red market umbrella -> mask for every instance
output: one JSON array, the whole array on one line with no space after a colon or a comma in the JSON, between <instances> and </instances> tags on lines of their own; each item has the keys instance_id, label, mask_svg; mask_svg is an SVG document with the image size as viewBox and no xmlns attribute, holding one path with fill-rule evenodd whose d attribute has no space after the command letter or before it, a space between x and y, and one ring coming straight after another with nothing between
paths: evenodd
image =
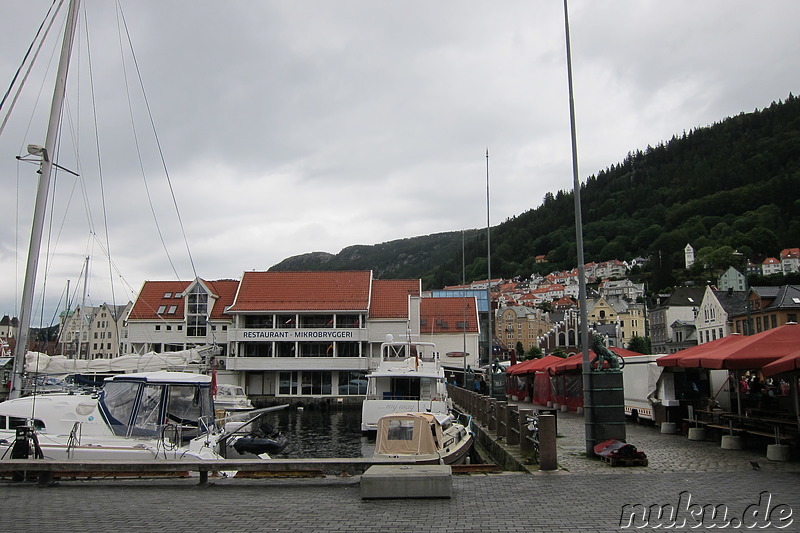
<instances>
[{"instance_id":1,"label":"red market umbrella","mask_svg":"<svg viewBox=\"0 0 800 533\"><path fill-rule=\"evenodd\" d=\"M568 370L574 370L582 366L582 353L577 353L568 357L548 366L547 368L551 374L556 374ZM590 358L592 357L592 353L590 350Z\"/></svg>"},{"instance_id":2,"label":"red market umbrella","mask_svg":"<svg viewBox=\"0 0 800 533\"><path fill-rule=\"evenodd\" d=\"M536 360L536 363L528 368L528 372L533 372L542 371L546 369L550 366L554 364L558 363L564 360L563 358L553 355L548 355L541 359Z\"/></svg>"},{"instance_id":3,"label":"red market umbrella","mask_svg":"<svg viewBox=\"0 0 800 533\"><path fill-rule=\"evenodd\" d=\"M693 356L734 343L743 338L740 334L734 334L733 335L717 339L712 341L687 348L668 355L661 356L656 360L657 366L679 366L679 362L684 358Z\"/></svg>"},{"instance_id":4,"label":"red market umbrella","mask_svg":"<svg viewBox=\"0 0 800 533\"><path fill-rule=\"evenodd\" d=\"M551 374L571 370L581 370L583 362L582 352L579 352L550 367ZM614 347L610 347L608 349L621 357L638 356L642 355L642 354L621 348ZM594 360L596 356L595 352L593 350L589 350L589 358L590 362Z\"/></svg>"},{"instance_id":5,"label":"red market umbrella","mask_svg":"<svg viewBox=\"0 0 800 533\"><path fill-rule=\"evenodd\" d=\"M507 374L514 375L522 373L527 373L529 367L541 360L538 359L531 360L525 361L524 362L509 366L506 370Z\"/></svg>"},{"instance_id":6,"label":"red market umbrella","mask_svg":"<svg viewBox=\"0 0 800 533\"><path fill-rule=\"evenodd\" d=\"M678 366L687 368L726 369L733 370L758 369L797 350L800 343L800 327L795 323L790 323L754 335L740 337L736 340L714 347L708 347L709 343L699 346L695 354L682 357L678 361Z\"/></svg>"},{"instance_id":7,"label":"red market umbrella","mask_svg":"<svg viewBox=\"0 0 800 533\"><path fill-rule=\"evenodd\" d=\"M800 370L800 347L797 350L786 355L766 365L762 369L762 374L766 377L770 377L778 374Z\"/></svg>"}]
</instances>

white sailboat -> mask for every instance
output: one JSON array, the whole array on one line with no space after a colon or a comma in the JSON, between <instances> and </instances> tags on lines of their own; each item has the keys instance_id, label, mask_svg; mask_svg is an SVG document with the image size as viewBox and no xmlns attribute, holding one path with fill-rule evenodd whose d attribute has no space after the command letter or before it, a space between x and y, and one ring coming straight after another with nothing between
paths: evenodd
<instances>
[{"instance_id":1,"label":"white sailboat","mask_svg":"<svg viewBox=\"0 0 800 533\"><path fill-rule=\"evenodd\" d=\"M201 459L220 459L235 453L237 457L269 458L268 452L274 445L274 432L260 421L266 413L282 407L249 411L246 418L230 422L215 420L211 376L193 373L159 371L122 374L107 378L99 394L52 393L44 395L22 396L31 314L51 176L61 118L80 0L70 0L46 138L45 146L28 145L28 153L40 162L39 177L22 299L9 400L0 404L0 458L101 459L178 459L186 457ZM35 354L32 363L37 369L42 360Z\"/></svg>"}]
</instances>

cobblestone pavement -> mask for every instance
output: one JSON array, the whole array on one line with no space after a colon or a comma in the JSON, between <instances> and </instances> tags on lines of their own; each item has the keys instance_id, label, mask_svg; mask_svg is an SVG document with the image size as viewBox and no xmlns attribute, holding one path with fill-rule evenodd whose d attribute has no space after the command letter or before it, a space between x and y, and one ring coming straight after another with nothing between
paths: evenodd
<instances>
[{"instance_id":1,"label":"cobblestone pavement","mask_svg":"<svg viewBox=\"0 0 800 533\"><path fill-rule=\"evenodd\" d=\"M629 423L626 426L626 441L647 454L649 465L645 467L633 467L625 468L626 473L637 474L641 473L704 472L739 471L745 466L749 468L749 460L757 460L762 470L770 470L800 472L800 462L775 462L766 460L765 447L766 440L762 440L762 449L732 450L722 450L718 441L690 441L682 434L662 434L658 427L652 425ZM559 412L557 418L559 437L557 441L559 467L561 472L602 474L617 473L620 467L612 468L604 462L586 458L585 431L583 415ZM533 404L514 403L520 404L520 408L531 408Z\"/></svg>"},{"instance_id":2,"label":"cobblestone pavement","mask_svg":"<svg viewBox=\"0 0 800 533\"><path fill-rule=\"evenodd\" d=\"M646 467L612 467L584 456L583 417L559 412L558 426L559 470L554 472L454 475L451 499L361 499L359 477L311 479L218 479L207 487L198 487L194 479L66 481L54 487L42 488L33 483L0 483L0 504L7 521L6 529L18 532L153 531L162 529L171 533L207 531L355 532L368 531L407 532L425 531L448 532L472 531L501 532L584 532L685 530L714 531L721 529L800 531L800 466L797 462L781 463L769 462L758 452L720 450L718 443L689 441L680 435L662 435L656 428L628 424L628 441L647 453L651 464ZM718 506L716 517L688 513L704 506ZM670 510L669 504L678 509L677 513L658 520L657 509ZM631 523L631 506L638 504L639 513ZM761 466L758 471L750 467L749 461L756 458Z\"/></svg>"}]
</instances>

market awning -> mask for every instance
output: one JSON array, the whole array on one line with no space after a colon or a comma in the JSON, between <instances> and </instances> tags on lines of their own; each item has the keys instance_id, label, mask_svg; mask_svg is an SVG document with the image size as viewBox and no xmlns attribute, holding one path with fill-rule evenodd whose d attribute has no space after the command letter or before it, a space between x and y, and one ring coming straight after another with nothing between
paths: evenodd
<instances>
[{"instance_id":1,"label":"market awning","mask_svg":"<svg viewBox=\"0 0 800 533\"><path fill-rule=\"evenodd\" d=\"M762 369L763 376L770 377L778 374L800 370L800 348L797 350L781 358L766 365Z\"/></svg>"},{"instance_id":2,"label":"market awning","mask_svg":"<svg viewBox=\"0 0 800 533\"><path fill-rule=\"evenodd\" d=\"M554 374L565 371L582 369L583 361L582 352L579 352L549 367L550 373ZM609 350L621 357L637 356L641 356L642 354L621 348L615 347L609 347ZM596 356L595 352L593 350L589 350L589 358L590 362L594 360Z\"/></svg>"},{"instance_id":3,"label":"market awning","mask_svg":"<svg viewBox=\"0 0 800 533\"><path fill-rule=\"evenodd\" d=\"M724 344L709 348L710 343L699 345L695 354L682 357L678 361L678 366L686 368L726 369L733 370L758 369L796 351L800 345L800 326L795 323L789 323L751 336L743 336Z\"/></svg>"},{"instance_id":4,"label":"market awning","mask_svg":"<svg viewBox=\"0 0 800 533\"><path fill-rule=\"evenodd\" d=\"M679 361L685 357L689 357L703 353L713 349L725 346L744 338L738 334L733 335L717 339L712 341L687 348L671 354L660 357L656 361L658 366L679 366Z\"/></svg>"},{"instance_id":5,"label":"market awning","mask_svg":"<svg viewBox=\"0 0 800 533\"><path fill-rule=\"evenodd\" d=\"M514 375L528 372L528 368L537 363L541 359L532 359L513 365L509 366L506 370L507 374Z\"/></svg>"}]
</instances>

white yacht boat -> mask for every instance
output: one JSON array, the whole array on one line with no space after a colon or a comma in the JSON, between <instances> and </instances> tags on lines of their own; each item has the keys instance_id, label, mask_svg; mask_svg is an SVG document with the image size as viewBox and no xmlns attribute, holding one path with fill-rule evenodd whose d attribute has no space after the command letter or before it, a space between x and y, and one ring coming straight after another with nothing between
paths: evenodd
<instances>
[{"instance_id":1,"label":"white yacht boat","mask_svg":"<svg viewBox=\"0 0 800 533\"><path fill-rule=\"evenodd\" d=\"M214 404L216 409L224 410L230 412L236 412L253 410L254 406L246 394L242 386L221 383L216 386L217 390L214 396Z\"/></svg>"},{"instance_id":2,"label":"white yacht boat","mask_svg":"<svg viewBox=\"0 0 800 533\"><path fill-rule=\"evenodd\" d=\"M381 359L377 368L367 376L367 393L362 405L362 415L361 428L364 433L378 430L378 422L381 417L388 414L411 412L424 412L445 415L450 414L452 403L447 394L444 369L441 365L435 344L417 341L394 341L388 335L387 342L381 344Z\"/></svg>"},{"instance_id":3,"label":"white yacht boat","mask_svg":"<svg viewBox=\"0 0 800 533\"><path fill-rule=\"evenodd\" d=\"M210 376L179 372L149 372L108 377L98 395L55 393L17 398L0 403L0 458L43 458L59 460L74 459L97 460L105 459L134 460L195 458L200 459L247 458L269 459L268 450L273 449L275 439L268 439L266 435L275 433L269 425L261 423L260 418L266 413L286 406L251 411L248 418L218 425L215 420Z\"/></svg>"},{"instance_id":4,"label":"white yacht boat","mask_svg":"<svg viewBox=\"0 0 800 533\"><path fill-rule=\"evenodd\" d=\"M421 464L463 464L468 461L470 451L473 444L473 436L465 426L454 421L452 415L443 415L428 413L398 413L383 416L379 419L374 457L410 458Z\"/></svg>"}]
</instances>

